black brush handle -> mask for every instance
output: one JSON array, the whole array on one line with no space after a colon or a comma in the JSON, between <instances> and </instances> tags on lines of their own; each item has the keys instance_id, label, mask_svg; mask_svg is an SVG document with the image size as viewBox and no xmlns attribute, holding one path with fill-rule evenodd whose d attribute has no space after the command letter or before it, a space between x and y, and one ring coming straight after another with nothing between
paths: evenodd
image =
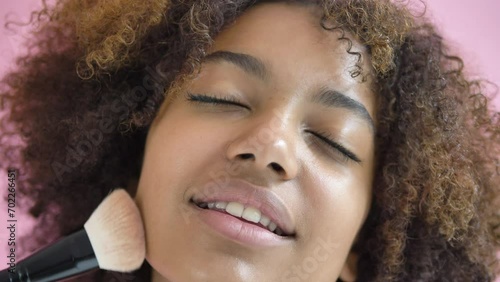
<instances>
[{"instance_id":1,"label":"black brush handle","mask_svg":"<svg viewBox=\"0 0 500 282\"><path fill-rule=\"evenodd\" d=\"M86 231L83 229L79 231L61 239L55 243L47 247L42 249L16 264L15 271L11 272L7 269L0 272L0 282L44 282L55 281L69 277L94 269L98 267L98 263Z\"/></svg>"}]
</instances>

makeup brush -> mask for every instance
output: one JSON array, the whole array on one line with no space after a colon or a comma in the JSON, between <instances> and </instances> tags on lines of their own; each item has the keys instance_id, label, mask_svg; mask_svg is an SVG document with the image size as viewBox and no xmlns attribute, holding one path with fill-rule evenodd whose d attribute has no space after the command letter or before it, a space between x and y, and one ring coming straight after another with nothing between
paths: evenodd
<instances>
[{"instance_id":1,"label":"makeup brush","mask_svg":"<svg viewBox=\"0 0 500 282\"><path fill-rule=\"evenodd\" d=\"M10 268L0 272L0 282L19 282L24 281L35 282L55 281L79 274L97 268L113 271L124 272L130 272L139 269L145 258L145 249L144 228L138 208L127 192L122 189L116 189L103 200L84 225L83 229L72 234L37 252L16 264L15 268Z\"/></svg>"}]
</instances>

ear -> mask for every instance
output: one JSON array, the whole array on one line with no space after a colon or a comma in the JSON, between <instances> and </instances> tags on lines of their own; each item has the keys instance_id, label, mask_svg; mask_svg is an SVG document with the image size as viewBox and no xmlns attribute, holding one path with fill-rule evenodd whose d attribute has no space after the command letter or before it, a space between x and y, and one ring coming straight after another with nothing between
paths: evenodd
<instances>
[{"instance_id":1,"label":"ear","mask_svg":"<svg viewBox=\"0 0 500 282\"><path fill-rule=\"evenodd\" d=\"M342 281L347 282L352 282L356 281L357 277L357 269L358 255L355 253L351 251L348 256L344 265L342 269L339 277Z\"/></svg>"}]
</instances>

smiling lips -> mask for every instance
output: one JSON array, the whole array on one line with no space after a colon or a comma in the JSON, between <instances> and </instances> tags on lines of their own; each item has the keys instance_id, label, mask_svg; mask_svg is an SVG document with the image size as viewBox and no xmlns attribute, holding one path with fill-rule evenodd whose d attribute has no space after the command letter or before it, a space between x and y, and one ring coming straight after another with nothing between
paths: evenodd
<instances>
[{"instance_id":1,"label":"smiling lips","mask_svg":"<svg viewBox=\"0 0 500 282\"><path fill-rule=\"evenodd\" d=\"M236 202L228 202L216 201L218 202L213 202L205 203L207 202L197 203L200 208L215 210L228 213L235 217L242 218L250 222L255 223L260 226L267 229L272 232L280 236L290 236L290 234L286 234L276 223L272 221L258 209L250 206L245 207L243 204Z\"/></svg>"},{"instance_id":2,"label":"smiling lips","mask_svg":"<svg viewBox=\"0 0 500 282\"><path fill-rule=\"evenodd\" d=\"M256 186L240 179L230 179L223 185L219 185L216 189L212 189L209 193L205 191L201 191L190 198L190 201L200 208L230 215L248 224L256 225L282 237L291 237L295 235L294 228L294 224L289 210L280 198L269 187Z\"/></svg>"}]
</instances>

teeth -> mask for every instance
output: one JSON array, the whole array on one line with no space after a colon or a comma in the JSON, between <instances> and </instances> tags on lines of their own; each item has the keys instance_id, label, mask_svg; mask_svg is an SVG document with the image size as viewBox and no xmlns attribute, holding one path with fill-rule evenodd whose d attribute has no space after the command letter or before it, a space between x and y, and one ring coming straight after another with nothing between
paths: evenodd
<instances>
[{"instance_id":1,"label":"teeth","mask_svg":"<svg viewBox=\"0 0 500 282\"><path fill-rule=\"evenodd\" d=\"M251 222L255 223L259 223L266 227L270 231L280 236L285 235L281 229L277 227L276 223L272 222L269 218L261 213L261 211L253 207L246 207L242 204L237 202L226 202L216 201L218 202L201 203L197 205L201 207L205 208L217 210L223 210L232 215L236 217L239 217Z\"/></svg>"},{"instance_id":2,"label":"teeth","mask_svg":"<svg viewBox=\"0 0 500 282\"><path fill-rule=\"evenodd\" d=\"M268 224L268 229L272 232L274 232L277 227L277 226L274 222L270 222L269 226Z\"/></svg>"},{"instance_id":3,"label":"teeth","mask_svg":"<svg viewBox=\"0 0 500 282\"><path fill-rule=\"evenodd\" d=\"M252 207L246 207L242 215L242 218L252 222L257 223L259 222L261 217L261 213L259 210Z\"/></svg>"},{"instance_id":4,"label":"teeth","mask_svg":"<svg viewBox=\"0 0 500 282\"><path fill-rule=\"evenodd\" d=\"M261 215L260 221L259 221L262 225L267 227L269 225L270 221L270 219L264 215Z\"/></svg>"},{"instance_id":5,"label":"teeth","mask_svg":"<svg viewBox=\"0 0 500 282\"><path fill-rule=\"evenodd\" d=\"M243 213L245 207L241 204L236 202L229 202L226 207L226 212L232 215L237 217L241 217Z\"/></svg>"},{"instance_id":6,"label":"teeth","mask_svg":"<svg viewBox=\"0 0 500 282\"><path fill-rule=\"evenodd\" d=\"M225 210L227 205L229 204L226 202L216 202L215 204L215 208Z\"/></svg>"}]
</instances>

